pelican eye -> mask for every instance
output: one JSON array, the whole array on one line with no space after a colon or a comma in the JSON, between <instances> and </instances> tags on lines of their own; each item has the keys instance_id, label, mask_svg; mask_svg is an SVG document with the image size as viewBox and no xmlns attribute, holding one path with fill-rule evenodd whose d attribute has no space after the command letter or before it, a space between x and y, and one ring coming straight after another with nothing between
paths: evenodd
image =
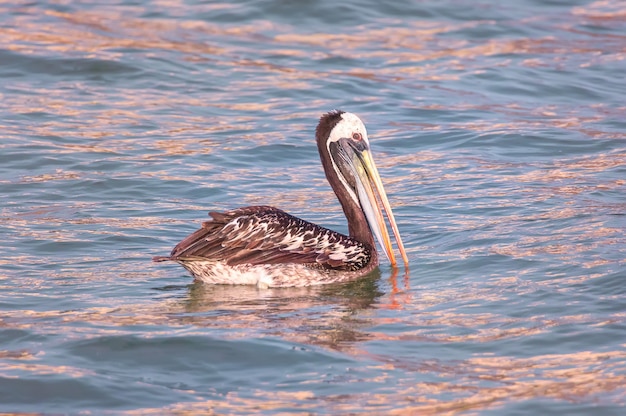
<instances>
[{"instance_id":1,"label":"pelican eye","mask_svg":"<svg viewBox=\"0 0 626 416\"><path fill-rule=\"evenodd\" d=\"M356 132L352 134L352 139L357 141L361 141L362 140L362 136L361 133Z\"/></svg>"}]
</instances>

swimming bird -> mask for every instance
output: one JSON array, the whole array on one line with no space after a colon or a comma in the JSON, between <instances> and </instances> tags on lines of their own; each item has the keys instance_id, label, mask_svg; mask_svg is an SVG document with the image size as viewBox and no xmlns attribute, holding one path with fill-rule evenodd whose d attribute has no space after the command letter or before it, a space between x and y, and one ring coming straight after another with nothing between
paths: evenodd
<instances>
[{"instance_id":1,"label":"swimming bird","mask_svg":"<svg viewBox=\"0 0 626 416\"><path fill-rule=\"evenodd\" d=\"M250 206L223 212L209 212L212 220L204 222L200 228L176 245L169 256L156 256L153 261L177 261L199 281L214 284L250 284L262 287L286 287L315 285L352 280L368 274L378 266L379 261L374 239L374 234L393 266L396 267L396 259L380 205L384 208L405 265L408 268L408 259L387 197L378 172L371 155L367 131L362 121L354 114L338 110L333 110L321 116L315 134L322 165L328 181L340 202L348 222L348 236L303 220L271 206Z\"/></svg>"}]
</instances>

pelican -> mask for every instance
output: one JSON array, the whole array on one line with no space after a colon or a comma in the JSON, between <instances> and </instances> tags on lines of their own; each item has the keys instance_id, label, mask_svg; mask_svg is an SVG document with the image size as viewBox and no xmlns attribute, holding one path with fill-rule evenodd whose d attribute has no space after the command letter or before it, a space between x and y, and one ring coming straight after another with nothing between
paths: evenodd
<instances>
[{"instance_id":1,"label":"pelican","mask_svg":"<svg viewBox=\"0 0 626 416\"><path fill-rule=\"evenodd\" d=\"M295 217L279 209L268 206L250 206L223 212L209 212L212 219L203 223L202 227L176 245L169 256L154 256L153 261L176 261L188 270L195 279L209 284L250 284L263 288L317 285L352 280L368 274L378 266L379 260L374 239L375 235L393 267L398 266L380 203L385 211L405 266L408 267L408 259L387 197L378 172L371 155L367 131L362 121L354 114L338 110L333 110L321 116L316 131L316 140L323 168L327 179L341 204L348 223L348 236Z\"/></svg>"}]
</instances>

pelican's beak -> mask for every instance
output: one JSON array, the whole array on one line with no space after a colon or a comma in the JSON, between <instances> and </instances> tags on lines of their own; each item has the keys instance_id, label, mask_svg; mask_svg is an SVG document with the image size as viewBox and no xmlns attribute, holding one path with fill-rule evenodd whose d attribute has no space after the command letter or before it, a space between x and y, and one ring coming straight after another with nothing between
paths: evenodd
<instances>
[{"instance_id":1,"label":"pelican's beak","mask_svg":"<svg viewBox=\"0 0 626 416\"><path fill-rule=\"evenodd\" d=\"M403 245L398 228L378 171L368 148L362 148L358 149L352 146L353 156L352 160L355 173L357 195L371 229L385 252L391 264L395 267L397 263L390 238L380 205L379 206L378 201L382 204L396 240L397 245L403 260L405 267L408 267L408 258Z\"/></svg>"}]
</instances>

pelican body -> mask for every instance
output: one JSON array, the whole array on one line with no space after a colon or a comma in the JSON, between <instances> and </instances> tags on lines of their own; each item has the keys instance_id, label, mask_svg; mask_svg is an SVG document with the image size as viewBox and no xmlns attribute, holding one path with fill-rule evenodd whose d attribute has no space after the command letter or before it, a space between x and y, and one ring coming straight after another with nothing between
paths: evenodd
<instances>
[{"instance_id":1,"label":"pelican body","mask_svg":"<svg viewBox=\"0 0 626 416\"><path fill-rule=\"evenodd\" d=\"M340 202L348 222L348 236L295 217L277 208L266 206L250 206L220 213L210 212L211 220L203 223L202 227L180 242L167 257L154 257L153 261L174 261L179 263L199 281L214 284L247 284L262 287L286 287L315 285L352 280L368 274L378 266L379 259L374 240L376 236L392 265L396 267L396 259L382 212L384 208L405 265L408 268L408 259L380 177L370 153L368 136L364 124L355 114L334 110L321 116L316 131L316 139L321 160L327 179Z\"/></svg>"}]
</instances>

